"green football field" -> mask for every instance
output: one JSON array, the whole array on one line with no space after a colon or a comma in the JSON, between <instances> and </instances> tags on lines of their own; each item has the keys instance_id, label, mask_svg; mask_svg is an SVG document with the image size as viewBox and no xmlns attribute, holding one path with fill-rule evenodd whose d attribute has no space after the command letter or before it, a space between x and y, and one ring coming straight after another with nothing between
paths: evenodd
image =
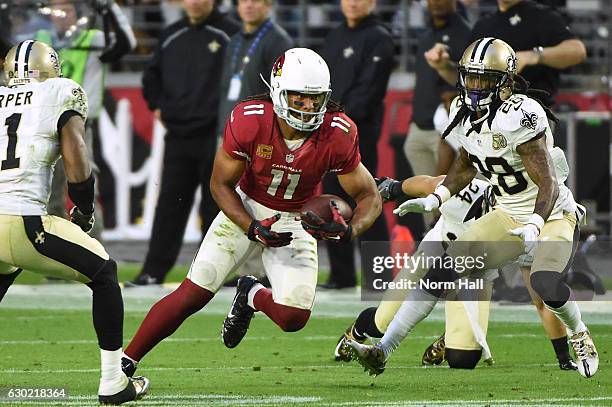
<instances>
[{"instance_id":1,"label":"green football field","mask_svg":"<svg viewBox=\"0 0 612 407\"><path fill-rule=\"evenodd\" d=\"M418 326L388 363L385 373L375 378L366 375L358 365L334 362L332 353L337 338L358 312L370 304L361 302L355 293L319 293L313 316L305 329L296 333L284 333L263 315L257 315L243 343L234 350L225 349L220 338L220 328L233 294L233 289L226 289L219 294L205 310L188 319L178 331L152 351L141 363L138 372L152 380L150 395L134 405L179 406L314 405L321 406L406 406L581 405L612 405L612 374L609 349L612 345L611 304L588 305L585 316L600 352L600 367L596 376L588 380L575 373L558 370L552 348L537 320L535 310L528 306L493 306L488 338L496 363L492 366L479 365L474 371L458 371L443 367L420 367L420 358L424 348L443 331L443 311L439 306L428 320ZM90 293L86 287L74 284L13 286L0 307L0 351L2 363L0 367L0 387L66 387L70 395L68 401L49 403L44 405L96 405L99 356L89 310ZM124 290L126 343L134 333L149 307L170 289ZM0 405L26 405L16 404L0 401Z\"/></svg>"}]
</instances>

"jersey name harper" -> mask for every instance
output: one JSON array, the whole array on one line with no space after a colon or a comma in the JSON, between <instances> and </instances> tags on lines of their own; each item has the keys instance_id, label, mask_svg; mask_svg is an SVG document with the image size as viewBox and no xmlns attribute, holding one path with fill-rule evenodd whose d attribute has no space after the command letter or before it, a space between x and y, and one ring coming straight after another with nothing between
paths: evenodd
<instances>
[{"instance_id":1,"label":"jersey name harper","mask_svg":"<svg viewBox=\"0 0 612 407\"><path fill-rule=\"evenodd\" d=\"M553 150L553 136L545 112L538 102L522 94L512 96L502 104L492 116L487 112L482 118L475 121L467 118L450 132L449 137L464 148L475 168L488 179L493 186L493 192L496 196L496 206L519 222L526 222L533 212L538 192L538 188L526 171L517 147L538 137L544 137L549 151ZM563 215L563 210L575 206L570 190L561 183L559 196L549 219L560 219ZM456 97L451 106L450 118L452 122L460 107L460 97Z\"/></svg>"},{"instance_id":2,"label":"jersey name harper","mask_svg":"<svg viewBox=\"0 0 612 407\"><path fill-rule=\"evenodd\" d=\"M353 171L360 163L359 145L356 125L343 113L326 113L322 124L297 148L290 148L292 141L287 142L281 134L271 102L264 100L254 100L238 104L232 112L226 124L223 143L224 150L235 159L246 161L246 167L239 183L240 189L247 195L268 208L288 212L298 212L306 201L314 195L325 173L345 174Z\"/></svg>"},{"instance_id":3,"label":"jersey name harper","mask_svg":"<svg viewBox=\"0 0 612 407\"><path fill-rule=\"evenodd\" d=\"M67 111L74 111L85 119L87 115L87 98L79 85L70 79L55 78L40 82L36 82L15 87L0 87L0 214L19 215L45 215L54 165L60 154L58 131L61 116Z\"/></svg>"}]
</instances>

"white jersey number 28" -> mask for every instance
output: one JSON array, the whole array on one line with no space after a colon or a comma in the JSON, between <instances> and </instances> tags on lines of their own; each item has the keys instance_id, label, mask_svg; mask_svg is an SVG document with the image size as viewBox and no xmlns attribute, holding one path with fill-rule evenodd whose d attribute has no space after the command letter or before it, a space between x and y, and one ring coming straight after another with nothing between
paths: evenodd
<instances>
[{"instance_id":1,"label":"white jersey number 28","mask_svg":"<svg viewBox=\"0 0 612 407\"><path fill-rule=\"evenodd\" d=\"M497 175L498 184L506 194L513 195L523 191L527 188L528 183L521 171L515 172L511 165L502 157L486 157L484 162L486 168L477 156L468 153L469 159L476 165L478 169L487 179L491 180L493 173ZM514 177L515 182L513 186L509 186L506 180L506 177ZM501 192L496 184L493 187L493 192L500 197ZM501 167L502 171L496 170L496 166Z\"/></svg>"}]
</instances>

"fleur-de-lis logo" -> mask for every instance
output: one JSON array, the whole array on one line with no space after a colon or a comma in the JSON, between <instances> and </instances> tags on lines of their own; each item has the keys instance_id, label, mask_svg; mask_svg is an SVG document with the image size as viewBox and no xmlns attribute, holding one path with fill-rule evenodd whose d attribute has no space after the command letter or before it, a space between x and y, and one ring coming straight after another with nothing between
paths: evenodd
<instances>
[{"instance_id":1,"label":"fleur-de-lis logo","mask_svg":"<svg viewBox=\"0 0 612 407\"><path fill-rule=\"evenodd\" d=\"M45 240L45 235L44 231L38 232L37 230L36 233L36 237L34 243L37 244L44 244Z\"/></svg>"},{"instance_id":2,"label":"fleur-de-lis logo","mask_svg":"<svg viewBox=\"0 0 612 407\"><path fill-rule=\"evenodd\" d=\"M523 113L523 117L520 122L520 126L530 129L535 130L537 125L538 116L536 113L528 112L523 109L521 109L522 113Z\"/></svg>"}]
</instances>

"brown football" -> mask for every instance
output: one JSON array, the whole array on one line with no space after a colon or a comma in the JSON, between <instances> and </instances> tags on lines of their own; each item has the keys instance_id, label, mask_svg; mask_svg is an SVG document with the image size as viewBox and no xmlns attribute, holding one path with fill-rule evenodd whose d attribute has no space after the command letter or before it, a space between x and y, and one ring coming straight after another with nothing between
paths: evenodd
<instances>
[{"instance_id":1,"label":"brown football","mask_svg":"<svg viewBox=\"0 0 612 407\"><path fill-rule=\"evenodd\" d=\"M326 222L332 221L332 215L330 207L330 201L335 201L338 207L340 213L347 222L352 218L353 213L351 208L348 203L338 196L330 194L324 194L313 198L306 202L301 209L302 219L305 220L304 215L306 212L311 211L320 217Z\"/></svg>"}]
</instances>

